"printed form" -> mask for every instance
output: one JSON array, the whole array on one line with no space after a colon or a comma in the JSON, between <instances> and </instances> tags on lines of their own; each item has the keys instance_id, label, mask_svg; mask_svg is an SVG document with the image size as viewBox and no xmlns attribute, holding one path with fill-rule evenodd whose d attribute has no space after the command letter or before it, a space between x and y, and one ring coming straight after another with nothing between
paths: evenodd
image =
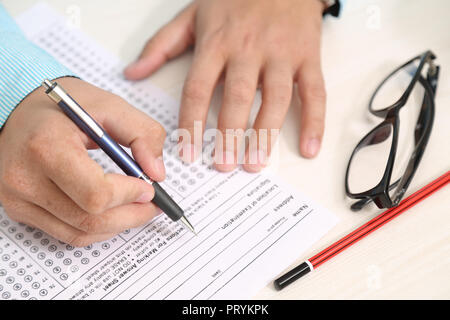
<instances>
[{"instance_id":1,"label":"printed form","mask_svg":"<svg viewBox=\"0 0 450 320\"><path fill-rule=\"evenodd\" d=\"M216 172L205 160L192 164L183 164L170 151L173 144L167 139L164 158L168 175L163 185L185 211L188 218L197 229L197 237L163 214L141 227L125 231L109 240L82 248L75 248L52 238L41 231L10 220L0 205L0 299L249 299L269 283L337 223L337 217L268 173L249 174L239 169L227 174ZM20 16L18 22L30 39L53 55L85 80L119 95L163 124L169 133L177 127L178 103L150 84L126 82L121 75L122 65L119 60L100 47L46 5L38 4ZM109 172L121 172L101 151L89 151L90 156Z\"/></svg>"}]
</instances>

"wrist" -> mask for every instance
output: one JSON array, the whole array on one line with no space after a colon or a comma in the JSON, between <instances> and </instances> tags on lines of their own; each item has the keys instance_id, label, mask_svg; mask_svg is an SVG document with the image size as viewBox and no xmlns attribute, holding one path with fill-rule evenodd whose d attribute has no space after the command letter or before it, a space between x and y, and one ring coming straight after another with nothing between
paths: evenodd
<instances>
[{"instance_id":1,"label":"wrist","mask_svg":"<svg viewBox=\"0 0 450 320\"><path fill-rule=\"evenodd\" d=\"M327 10L327 6L325 2L321 0L302 0L301 2L306 6L305 11L306 12L311 15L320 19L321 21L323 14L324 11Z\"/></svg>"}]
</instances>

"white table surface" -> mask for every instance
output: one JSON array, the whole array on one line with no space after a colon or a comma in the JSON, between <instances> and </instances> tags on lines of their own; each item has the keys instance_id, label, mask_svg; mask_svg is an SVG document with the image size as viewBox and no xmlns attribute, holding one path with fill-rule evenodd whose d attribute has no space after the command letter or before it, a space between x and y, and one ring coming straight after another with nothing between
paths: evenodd
<instances>
[{"instance_id":1,"label":"white table surface","mask_svg":"<svg viewBox=\"0 0 450 320\"><path fill-rule=\"evenodd\" d=\"M298 111L292 107L281 134L279 160L272 168L288 182L335 213L340 219L338 225L297 260L298 264L381 212L374 207L357 214L349 210L349 202L344 193L344 174L349 155L358 141L376 123L367 121L367 101L378 82L395 67L427 49L433 50L441 67L436 104L436 115L432 134L422 161L409 190L408 195L450 169L450 1L446 0L384 0L348 0L340 19L326 18L323 27L322 50L323 66L328 96L325 138L320 155L314 160L301 159L298 152ZM309 275L280 292L275 291L271 283L254 298L271 299L377 299L405 298L450 299L450 185L443 189L331 260ZM190 1L184 0L115 0L52 0L47 2L63 14L68 15L72 6L80 7L81 29L105 47L126 61L131 61L136 57L147 38ZM148 80L178 99L192 56L188 53L169 63ZM2 2L14 17L37 2L30 0L3 0ZM217 102L209 118L213 121L217 108Z\"/></svg>"}]
</instances>

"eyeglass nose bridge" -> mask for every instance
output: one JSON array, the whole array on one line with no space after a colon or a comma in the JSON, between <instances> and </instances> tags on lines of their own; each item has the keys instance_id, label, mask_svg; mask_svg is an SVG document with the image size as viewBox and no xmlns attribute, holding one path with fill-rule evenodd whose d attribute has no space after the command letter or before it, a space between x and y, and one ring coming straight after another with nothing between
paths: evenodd
<instances>
[{"instance_id":1,"label":"eyeglass nose bridge","mask_svg":"<svg viewBox=\"0 0 450 320\"><path fill-rule=\"evenodd\" d=\"M368 204L373 201L379 209L380 208L389 208L395 205L396 204L393 204L389 196L386 191L382 191L382 192L367 198L361 199L350 206L351 210L356 212L360 210Z\"/></svg>"},{"instance_id":2,"label":"eyeglass nose bridge","mask_svg":"<svg viewBox=\"0 0 450 320\"><path fill-rule=\"evenodd\" d=\"M368 204L373 201L377 206L379 208L388 208L392 207L396 205L390 200L389 196L383 193L379 195L372 197L368 197L360 200L356 202L351 205L350 209L355 212L360 210Z\"/></svg>"},{"instance_id":3,"label":"eyeglass nose bridge","mask_svg":"<svg viewBox=\"0 0 450 320\"><path fill-rule=\"evenodd\" d=\"M384 208L390 208L394 206L393 202L392 202L387 190L383 190L381 188L379 192L374 194L370 197L360 200L356 202L351 206L351 210L356 211L360 210L370 202L373 201L377 207L381 209Z\"/></svg>"},{"instance_id":4,"label":"eyeglass nose bridge","mask_svg":"<svg viewBox=\"0 0 450 320\"><path fill-rule=\"evenodd\" d=\"M374 196L373 200L377 207L381 209L384 208L390 208L394 205L393 204L387 190L383 190L380 194Z\"/></svg>"},{"instance_id":5,"label":"eyeglass nose bridge","mask_svg":"<svg viewBox=\"0 0 450 320\"><path fill-rule=\"evenodd\" d=\"M393 104L383 109L377 110L373 109L372 105L369 105L369 112L374 115L380 118L391 118L397 115L402 107L406 104L408 97L407 92L406 92Z\"/></svg>"}]
</instances>

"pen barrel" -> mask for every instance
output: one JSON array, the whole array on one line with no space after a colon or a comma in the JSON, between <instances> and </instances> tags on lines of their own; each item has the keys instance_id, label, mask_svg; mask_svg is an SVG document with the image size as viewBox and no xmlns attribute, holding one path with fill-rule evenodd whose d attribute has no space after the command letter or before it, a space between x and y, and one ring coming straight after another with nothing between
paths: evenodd
<instances>
[{"instance_id":1,"label":"pen barrel","mask_svg":"<svg viewBox=\"0 0 450 320\"><path fill-rule=\"evenodd\" d=\"M151 183L154 189L154 197L151 201L160 208L172 221L178 221L184 214L183 210L178 205L162 187L156 182L152 181L148 178L140 167L123 149L120 145L119 145L105 132L103 136L97 143L108 155L127 175L136 177Z\"/></svg>"},{"instance_id":2,"label":"pen barrel","mask_svg":"<svg viewBox=\"0 0 450 320\"><path fill-rule=\"evenodd\" d=\"M131 176L138 178L141 178L144 174L143 170L119 144L118 144L105 132L102 138L97 141L96 142L103 151L123 170L126 175Z\"/></svg>"},{"instance_id":3,"label":"pen barrel","mask_svg":"<svg viewBox=\"0 0 450 320\"><path fill-rule=\"evenodd\" d=\"M62 100L58 104L67 116L85 133L119 166L127 175L139 178L143 175L143 171L137 163L129 156L127 152L110 137L106 132L102 130L102 135L100 136L88 125ZM100 128L100 127L90 116L89 118ZM81 106L77 105L81 108Z\"/></svg>"}]
</instances>

